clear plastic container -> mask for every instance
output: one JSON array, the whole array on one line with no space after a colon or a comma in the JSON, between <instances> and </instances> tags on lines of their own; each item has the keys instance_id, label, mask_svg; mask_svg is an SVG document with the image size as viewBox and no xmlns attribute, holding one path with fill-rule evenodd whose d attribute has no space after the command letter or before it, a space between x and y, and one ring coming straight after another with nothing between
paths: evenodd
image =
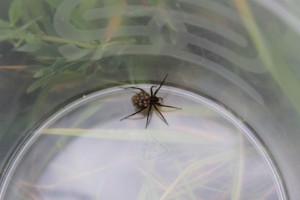
<instances>
[{"instance_id":1,"label":"clear plastic container","mask_svg":"<svg viewBox=\"0 0 300 200\"><path fill-rule=\"evenodd\" d=\"M1 1L0 42L1 111L0 154L1 159L0 200L31 199L175 199L237 199L296 200L300 194L298 188L300 183L299 166L300 117L299 68L299 6L297 2L257 1L224 1L190 0L168 1L107 1L60 0L56 1ZM131 97L140 91L123 87L139 87L150 93L150 87L159 85L167 73L167 79L156 95L162 98L164 104L178 107L182 109L160 108L168 126L156 110L151 112L149 125L146 129L147 110L122 121L119 120L136 111L131 102Z\"/></svg>"}]
</instances>

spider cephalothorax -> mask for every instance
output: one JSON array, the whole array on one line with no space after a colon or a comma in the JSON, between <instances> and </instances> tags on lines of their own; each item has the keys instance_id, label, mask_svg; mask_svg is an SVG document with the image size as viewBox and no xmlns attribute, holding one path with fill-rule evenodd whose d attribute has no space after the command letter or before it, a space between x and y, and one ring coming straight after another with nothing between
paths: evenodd
<instances>
[{"instance_id":1,"label":"spider cephalothorax","mask_svg":"<svg viewBox=\"0 0 300 200\"><path fill-rule=\"evenodd\" d=\"M147 108L148 108L147 116L146 127L145 127L146 129L149 123L149 117L152 107L157 111L162 118L164 122L168 125L167 121L157 107L157 106L162 107L166 107L178 109L182 109L176 107L162 104L160 101L162 102L164 98L158 97L156 95L164 83L167 77L167 74L157 89L153 92L153 88L158 87L156 86L152 86L150 89L150 94L141 88L135 87L128 87L123 89L136 89L141 91L139 92L133 96L131 100L134 107L135 107L139 110L134 113L128 116L121 119L122 120L123 120L132 116L139 113Z\"/></svg>"}]
</instances>

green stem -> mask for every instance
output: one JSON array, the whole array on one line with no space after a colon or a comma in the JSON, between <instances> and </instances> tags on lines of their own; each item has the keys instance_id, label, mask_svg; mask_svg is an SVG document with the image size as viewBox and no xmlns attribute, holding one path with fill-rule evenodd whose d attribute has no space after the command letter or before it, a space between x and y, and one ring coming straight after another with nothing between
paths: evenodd
<instances>
[{"instance_id":1,"label":"green stem","mask_svg":"<svg viewBox=\"0 0 300 200\"><path fill-rule=\"evenodd\" d=\"M59 43L68 44L73 44L78 46L81 47L89 49L93 49L97 47L99 45L92 44L86 43L88 42L83 42L71 40L66 39L57 37L50 36L46 35L41 35L43 36L39 36L40 39L46 41Z\"/></svg>"}]
</instances>

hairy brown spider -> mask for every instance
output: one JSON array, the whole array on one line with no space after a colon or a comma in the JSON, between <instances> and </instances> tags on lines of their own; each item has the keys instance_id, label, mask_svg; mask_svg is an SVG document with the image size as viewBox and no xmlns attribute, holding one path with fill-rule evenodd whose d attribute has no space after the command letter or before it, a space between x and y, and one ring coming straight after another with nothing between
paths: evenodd
<instances>
[{"instance_id":1,"label":"hairy brown spider","mask_svg":"<svg viewBox=\"0 0 300 200\"><path fill-rule=\"evenodd\" d=\"M178 109L182 109L177 107L162 104L158 101L163 101L163 98L161 97L157 97L156 95L164 83L168 75L168 73L160 84L158 88L153 92L153 88L158 87L156 86L151 86L150 90L150 94L141 88L135 87L127 87L123 89L135 89L140 90L140 92L134 95L131 100L134 107L136 107L138 110L132 114L121 119L120 121L126 119L139 113L147 108L148 108L146 125L145 127L146 129L149 123L149 117L152 107L158 112L164 122L168 125L167 121L157 107L157 106L162 107L166 107Z\"/></svg>"}]
</instances>

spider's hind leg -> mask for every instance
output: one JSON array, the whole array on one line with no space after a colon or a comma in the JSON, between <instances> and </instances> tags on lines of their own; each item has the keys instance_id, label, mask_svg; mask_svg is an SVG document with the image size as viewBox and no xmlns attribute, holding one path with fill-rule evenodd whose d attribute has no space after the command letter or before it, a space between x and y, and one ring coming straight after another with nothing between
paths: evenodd
<instances>
[{"instance_id":1,"label":"spider's hind leg","mask_svg":"<svg viewBox=\"0 0 300 200\"><path fill-rule=\"evenodd\" d=\"M156 105L161 107L165 107L177 109L181 110L182 108L171 106L158 103Z\"/></svg>"},{"instance_id":2,"label":"spider's hind leg","mask_svg":"<svg viewBox=\"0 0 300 200\"><path fill-rule=\"evenodd\" d=\"M145 129L146 129L149 123L149 118L152 106L150 103L149 108L147 114L147 119Z\"/></svg>"},{"instance_id":3,"label":"spider's hind leg","mask_svg":"<svg viewBox=\"0 0 300 200\"><path fill-rule=\"evenodd\" d=\"M125 117L119 120L121 121L135 115L139 113L145 109L147 108L143 108L141 109L136 112Z\"/></svg>"},{"instance_id":4,"label":"spider's hind leg","mask_svg":"<svg viewBox=\"0 0 300 200\"><path fill-rule=\"evenodd\" d=\"M167 121L159 110L156 106L155 104L154 107L161 117L164 122L168 125L169 125Z\"/></svg>"}]
</instances>

